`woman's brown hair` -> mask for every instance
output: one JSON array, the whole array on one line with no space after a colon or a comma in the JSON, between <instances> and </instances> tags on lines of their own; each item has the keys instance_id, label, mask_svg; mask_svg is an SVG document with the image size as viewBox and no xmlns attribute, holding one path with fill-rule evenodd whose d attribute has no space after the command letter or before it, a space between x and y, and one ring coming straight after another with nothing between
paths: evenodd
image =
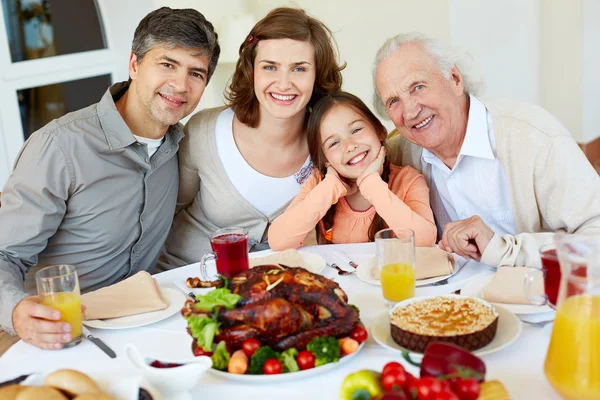
<instances>
[{"instance_id":1,"label":"woman's brown hair","mask_svg":"<svg viewBox=\"0 0 600 400\"><path fill-rule=\"evenodd\" d=\"M342 85L342 78L341 71L346 65L337 65L336 54L336 48L332 33L322 22L308 15L304 10L285 7L281 7L271 11L253 27L246 40L241 44L236 69L226 93L228 104L234 111L237 118L243 123L252 128L257 127L260 119L259 104L254 92L254 63L256 55L256 47L259 41L273 39L291 39L311 43L314 48L314 53L316 68L316 75L313 93L308 104L309 109L323 96L332 92L340 90Z\"/></svg>"},{"instance_id":2,"label":"woman's brown hair","mask_svg":"<svg viewBox=\"0 0 600 400\"><path fill-rule=\"evenodd\" d=\"M386 146L384 140L387 136L387 130L381 122L359 98L347 92L339 91L322 97L316 104L309 117L307 129L307 139L310 156L314 165L319 171L323 178L327 172L327 161L323 149L321 138L320 128L323 121L331 110L338 105L350 107L362 116L372 125L379 136L382 140L382 146ZM332 228L335 211L335 205L332 205L323 218L317 229L317 237L323 242L323 233ZM388 227L382 217L377 212L369 228L368 235L369 241L374 241L374 235L380 230ZM381 179L387 183L389 180L390 164L386 155Z\"/></svg>"}]
</instances>

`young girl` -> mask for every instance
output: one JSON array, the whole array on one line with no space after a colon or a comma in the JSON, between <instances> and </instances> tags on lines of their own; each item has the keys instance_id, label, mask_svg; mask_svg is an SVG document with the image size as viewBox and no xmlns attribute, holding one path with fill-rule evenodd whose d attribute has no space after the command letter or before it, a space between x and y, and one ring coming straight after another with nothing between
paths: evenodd
<instances>
[{"instance_id":1,"label":"young girl","mask_svg":"<svg viewBox=\"0 0 600 400\"><path fill-rule=\"evenodd\" d=\"M412 229L415 233L415 245L420 246L433 246L436 238L436 228L429 202L429 190L423 176L410 166L401 167L388 163L384 141L387 133L384 126L360 99L351 94L341 91L322 98L315 106L308 121L308 142L310 155L315 165L313 172L287 210L273 222L268 233L270 247L275 251L301 247L308 233L318 225L319 243L359 243L373 241L376 232L387 227Z\"/></svg>"}]
</instances>

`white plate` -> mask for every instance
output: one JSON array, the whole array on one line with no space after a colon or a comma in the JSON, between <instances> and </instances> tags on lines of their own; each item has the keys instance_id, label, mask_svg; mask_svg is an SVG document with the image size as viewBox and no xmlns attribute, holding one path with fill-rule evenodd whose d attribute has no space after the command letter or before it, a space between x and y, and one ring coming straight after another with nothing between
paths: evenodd
<instances>
[{"instance_id":1,"label":"white plate","mask_svg":"<svg viewBox=\"0 0 600 400\"><path fill-rule=\"evenodd\" d=\"M496 352L508 346L516 340L521 333L522 325L517 316L505 308L497 305L494 305L499 317L497 331L493 340L487 345L477 350L471 352L478 356L482 356ZM404 351L408 351L414 360L421 360L424 354L405 349L392 340L390 331L389 312L387 311L377 316L372 322L370 326L371 337L380 345L392 351L400 354ZM420 298L413 298L417 300L425 297Z\"/></svg>"},{"instance_id":2,"label":"white plate","mask_svg":"<svg viewBox=\"0 0 600 400\"><path fill-rule=\"evenodd\" d=\"M311 272L316 274L320 274L324 270L326 266L326 261L324 258L317 254L312 253L298 250L298 252L305 264L307 270ZM253 258L252 255L254 253L250 253L250 257Z\"/></svg>"},{"instance_id":3,"label":"white plate","mask_svg":"<svg viewBox=\"0 0 600 400\"><path fill-rule=\"evenodd\" d=\"M460 294L462 295L474 297L483 298L483 292L487 285L490 283L494 276L487 275L470 280L461 290ZM534 314L545 313L553 311L552 308L546 305L542 306L534 305L499 303L492 303L497 304L516 314Z\"/></svg>"},{"instance_id":4,"label":"white plate","mask_svg":"<svg viewBox=\"0 0 600 400\"><path fill-rule=\"evenodd\" d=\"M161 287L162 295L169 304L166 309L140 314L116 318L91 320L84 320L83 324L89 327L101 329L122 329L138 327L154 323L165 319L180 311L186 300L186 296L178 290L167 287Z\"/></svg>"},{"instance_id":5,"label":"white plate","mask_svg":"<svg viewBox=\"0 0 600 400\"><path fill-rule=\"evenodd\" d=\"M374 278L372 270L377 267L376 261L376 257L371 257L367 258L364 258L358 263L359 265L357 269L356 276L361 280L367 283L379 286L381 286L380 280ZM415 287L419 287L429 285L450 278L460 270L459 264L455 261L454 266L453 272L451 274L434 277L425 279L415 280Z\"/></svg>"},{"instance_id":6,"label":"white plate","mask_svg":"<svg viewBox=\"0 0 600 400\"><path fill-rule=\"evenodd\" d=\"M305 370L289 373L285 373L273 375L247 375L233 374L211 368L209 371L216 376L244 383L262 384L271 383L276 383L290 381L307 378L313 376L322 374L347 363L361 351L365 343L363 342L359 347L357 351L349 355L344 356L337 362Z\"/></svg>"}]
</instances>

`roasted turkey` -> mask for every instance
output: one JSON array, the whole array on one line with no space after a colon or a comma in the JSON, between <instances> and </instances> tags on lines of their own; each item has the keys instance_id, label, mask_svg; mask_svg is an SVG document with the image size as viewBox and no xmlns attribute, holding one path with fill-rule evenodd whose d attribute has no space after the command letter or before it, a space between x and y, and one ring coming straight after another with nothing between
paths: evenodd
<instances>
[{"instance_id":1,"label":"roasted turkey","mask_svg":"<svg viewBox=\"0 0 600 400\"><path fill-rule=\"evenodd\" d=\"M221 325L219 332L215 338L216 343L224 339L232 348L241 347L243 341L249 338L256 338L263 343L281 351L290 348L304 349L309 342L316 337L329 336L339 337L348 335L356 326L359 320L357 310L347 303L347 296L337 283L320 275L314 274L303 268L291 268L279 265L261 265L243 272L235 276L230 283L231 292L242 296L237 307L231 310L223 309L219 310L217 317ZM198 314L204 313L197 310L191 312Z\"/></svg>"}]
</instances>

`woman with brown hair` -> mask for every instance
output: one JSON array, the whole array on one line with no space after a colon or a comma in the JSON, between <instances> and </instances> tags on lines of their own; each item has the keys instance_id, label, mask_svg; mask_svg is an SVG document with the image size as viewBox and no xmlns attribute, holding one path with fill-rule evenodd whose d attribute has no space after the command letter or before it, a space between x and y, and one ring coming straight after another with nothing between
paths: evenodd
<instances>
[{"instance_id":1,"label":"woman with brown hair","mask_svg":"<svg viewBox=\"0 0 600 400\"><path fill-rule=\"evenodd\" d=\"M210 234L220 228L241 227L249 230L249 241L254 250L267 247L267 229L271 222L282 213L296 195L313 168L306 138L306 125L311 108L320 98L341 88L343 66L338 65L332 33L323 23L298 8L276 8L256 24L240 47L236 69L227 92L228 106L200 111L185 126L186 137L180 142L178 211L165 246L162 267L175 267L199 261L202 255L210 250Z\"/></svg>"},{"instance_id":2,"label":"woman with brown hair","mask_svg":"<svg viewBox=\"0 0 600 400\"><path fill-rule=\"evenodd\" d=\"M316 167L312 174L303 185L300 192L285 212L273 222L269 230L269 243L274 251L300 247L308 234L317 227L320 243L358 243L374 241L375 232L388 227L412 229L415 233L415 245L420 246L434 246L436 233L432 210L429 205L429 190L423 176L410 166L400 167L392 164L387 160L384 142L387 132L384 126L360 99L350 93L340 92L323 97L315 106L308 122L308 143L311 157Z\"/></svg>"}]
</instances>

